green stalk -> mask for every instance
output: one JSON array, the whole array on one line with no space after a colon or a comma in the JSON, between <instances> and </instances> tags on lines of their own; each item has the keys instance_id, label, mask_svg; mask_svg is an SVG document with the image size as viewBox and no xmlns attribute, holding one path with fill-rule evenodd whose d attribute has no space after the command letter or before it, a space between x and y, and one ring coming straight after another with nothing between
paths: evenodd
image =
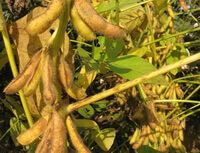
<instances>
[{"instance_id":1,"label":"green stalk","mask_svg":"<svg viewBox=\"0 0 200 153\"><path fill-rule=\"evenodd\" d=\"M2 6L0 2L0 20L2 31L1 29L3 39L4 41L5 46L8 58L12 72L14 77L16 77L18 74L18 72L14 57L11 45L8 34L6 27L6 25L3 14L2 10ZM30 112L28 108L28 106L22 90L19 90L19 94L25 114L28 121L29 126L32 127L33 123L34 123Z\"/></svg>"},{"instance_id":2,"label":"green stalk","mask_svg":"<svg viewBox=\"0 0 200 153\"><path fill-rule=\"evenodd\" d=\"M183 111L172 118L176 118L185 113L195 108L200 106L200 102L199 104L197 104L192 107L191 107L188 109L184 111Z\"/></svg>"},{"instance_id":3,"label":"green stalk","mask_svg":"<svg viewBox=\"0 0 200 153\"><path fill-rule=\"evenodd\" d=\"M120 13L119 8L119 1L117 0L116 1L115 7L116 11L116 23L119 27L119 11Z\"/></svg>"},{"instance_id":4,"label":"green stalk","mask_svg":"<svg viewBox=\"0 0 200 153\"><path fill-rule=\"evenodd\" d=\"M145 46L158 42L164 40L175 37L181 35L192 32L199 31L200 31L200 27L199 27L197 28L196 28L189 30L184 31L170 35L166 36L163 37L150 42L148 42L144 44L142 44L142 47Z\"/></svg>"},{"instance_id":5,"label":"green stalk","mask_svg":"<svg viewBox=\"0 0 200 153\"><path fill-rule=\"evenodd\" d=\"M200 8L196 8L198 9L193 9L189 11L192 12L200 11ZM175 13L176 16L179 15L185 14L185 12L181 12L179 13Z\"/></svg>"},{"instance_id":6,"label":"green stalk","mask_svg":"<svg viewBox=\"0 0 200 153\"><path fill-rule=\"evenodd\" d=\"M187 114L184 115L179 119L182 120L187 117L191 115L200 111L200 109L197 109Z\"/></svg>"},{"instance_id":7,"label":"green stalk","mask_svg":"<svg viewBox=\"0 0 200 153\"><path fill-rule=\"evenodd\" d=\"M93 46L87 43L75 40L71 40L70 38L70 42L74 42L80 44L90 47L91 47Z\"/></svg>"},{"instance_id":8,"label":"green stalk","mask_svg":"<svg viewBox=\"0 0 200 153\"><path fill-rule=\"evenodd\" d=\"M200 82L198 81L194 81L184 80L180 80L175 82L181 83L185 83L196 84L200 84Z\"/></svg>"},{"instance_id":9,"label":"green stalk","mask_svg":"<svg viewBox=\"0 0 200 153\"><path fill-rule=\"evenodd\" d=\"M149 28L150 30L151 41L152 41L156 40L154 38L153 28L151 19L150 14L150 10L148 6L149 5L145 5L145 11L147 16ZM153 55L154 61L157 61L157 57L158 57L156 50L156 46L154 42L152 45Z\"/></svg>"},{"instance_id":10,"label":"green stalk","mask_svg":"<svg viewBox=\"0 0 200 153\"><path fill-rule=\"evenodd\" d=\"M147 97L147 96L144 91L141 85L142 84L139 84L136 86L141 98L143 99L141 100L145 100Z\"/></svg>"},{"instance_id":11,"label":"green stalk","mask_svg":"<svg viewBox=\"0 0 200 153\"><path fill-rule=\"evenodd\" d=\"M53 34L49 41L49 45L51 49L53 61L54 64L58 63L57 62L58 55L60 47L64 41L65 32L66 30L69 18L69 13L71 4L71 0L67 0L65 6L64 10L60 18L60 21L58 29L55 32L55 34Z\"/></svg>"},{"instance_id":12,"label":"green stalk","mask_svg":"<svg viewBox=\"0 0 200 153\"><path fill-rule=\"evenodd\" d=\"M154 100L155 103L161 103L166 102L164 103L168 102L170 103L173 102L186 103L198 103L199 105L200 101L190 100L185 100L171 99L164 99L162 100Z\"/></svg>"},{"instance_id":13,"label":"green stalk","mask_svg":"<svg viewBox=\"0 0 200 153\"><path fill-rule=\"evenodd\" d=\"M60 22L58 28L54 33L50 39L49 40L47 44L49 47L52 58L54 69L55 71L53 72L57 72L58 60L59 50L62 44L63 43L64 43L65 32L68 24L71 2L71 0L67 0L65 5L64 9L60 18ZM57 101L60 101L61 99L61 89L59 84L57 80L55 80L54 84L55 84L57 91L57 97L58 95ZM57 75L57 73L53 74L56 75Z\"/></svg>"},{"instance_id":14,"label":"green stalk","mask_svg":"<svg viewBox=\"0 0 200 153\"><path fill-rule=\"evenodd\" d=\"M188 100L186 99L190 99L191 95L192 97L200 88L200 84L196 89L191 92L185 99Z\"/></svg>"},{"instance_id":15,"label":"green stalk","mask_svg":"<svg viewBox=\"0 0 200 153\"><path fill-rule=\"evenodd\" d=\"M138 6L143 5L149 2L154 1L152 0L148 0L140 3L137 3L133 5L129 6L125 8L120 9L121 12L125 11Z\"/></svg>"}]
</instances>

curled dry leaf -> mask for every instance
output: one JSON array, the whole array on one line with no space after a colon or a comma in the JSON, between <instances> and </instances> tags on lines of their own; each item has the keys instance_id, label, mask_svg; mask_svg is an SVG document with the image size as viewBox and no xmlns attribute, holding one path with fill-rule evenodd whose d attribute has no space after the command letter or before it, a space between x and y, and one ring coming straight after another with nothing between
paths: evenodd
<instances>
[{"instance_id":1,"label":"curled dry leaf","mask_svg":"<svg viewBox=\"0 0 200 153\"><path fill-rule=\"evenodd\" d=\"M74 4L76 8L78 13L85 23L93 30L100 33L101 34L111 39L118 39L123 38L124 34L125 36L126 31L122 28L118 26L107 22L98 14L97 13L91 5L87 0L74 0Z\"/></svg>"},{"instance_id":2,"label":"curled dry leaf","mask_svg":"<svg viewBox=\"0 0 200 153\"><path fill-rule=\"evenodd\" d=\"M23 145L27 145L34 141L36 139L42 134L46 127L48 122L47 119L46 119L42 117L43 118L41 118L29 129L23 132L17 137L17 141L21 144Z\"/></svg>"},{"instance_id":3,"label":"curled dry leaf","mask_svg":"<svg viewBox=\"0 0 200 153\"><path fill-rule=\"evenodd\" d=\"M72 143L75 148L78 152L79 153L92 153L89 150L84 144L82 140L77 132L75 124L71 116L69 114L66 118L66 120L67 130L70 137Z\"/></svg>"},{"instance_id":4,"label":"curled dry leaf","mask_svg":"<svg viewBox=\"0 0 200 153\"><path fill-rule=\"evenodd\" d=\"M40 34L47 30L52 24L60 15L61 14L63 9L65 5L65 0L52 0L51 3L48 8L44 13L34 18L27 24L26 29L26 30L29 34L34 35Z\"/></svg>"},{"instance_id":5,"label":"curled dry leaf","mask_svg":"<svg viewBox=\"0 0 200 153\"><path fill-rule=\"evenodd\" d=\"M39 63L41 54L42 52L40 51L36 53L28 63L25 68L14 80L10 82L8 86L4 89L4 92L7 94L12 94L16 92L22 88L23 88L23 87L27 82L31 76L35 71L35 70L37 67Z\"/></svg>"}]
</instances>

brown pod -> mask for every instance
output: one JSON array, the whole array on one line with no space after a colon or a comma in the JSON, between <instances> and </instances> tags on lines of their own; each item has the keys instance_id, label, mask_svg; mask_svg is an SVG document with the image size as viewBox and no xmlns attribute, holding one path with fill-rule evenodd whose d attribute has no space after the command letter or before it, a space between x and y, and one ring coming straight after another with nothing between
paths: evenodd
<instances>
[{"instance_id":1,"label":"brown pod","mask_svg":"<svg viewBox=\"0 0 200 153\"><path fill-rule=\"evenodd\" d=\"M24 94L25 96L29 96L35 92L40 82L43 70L45 58L46 56L45 51L43 51L42 55L40 57L40 61L33 75L32 76L27 82L24 88L23 87Z\"/></svg>"},{"instance_id":2,"label":"brown pod","mask_svg":"<svg viewBox=\"0 0 200 153\"><path fill-rule=\"evenodd\" d=\"M134 143L132 147L133 149L137 149L143 144L144 140L147 135L147 129L145 125L142 127L141 137L140 135L139 141L138 139L135 143Z\"/></svg>"},{"instance_id":3,"label":"brown pod","mask_svg":"<svg viewBox=\"0 0 200 153\"><path fill-rule=\"evenodd\" d=\"M125 36L126 31L122 28L118 26L107 22L98 14L97 13L91 5L87 0L74 0L74 4L80 16L89 27L93 30L100 33L101 34L111 39L118 39L123 38L124 34Z\"/></svg>"},{"instance_id":4,"label":"brown pod","mask_svg":"<svg viewBox=\"0 0 200 153\"><path fill-rule=\"evenodd\" d=\"M150 141L150 142L155 143L156 141L156 140L153 135L152 135L150 126L148 125L146 126L147 130L148 137Z\"/></svg>"},{"instance_id":5,"label":"brown pod","mask_svg":"<svg viewBox=\"0 0 200 153\"><path fill-rule=\"evenodd\" d=\"M77 152L82 153L92 153L89 150L84 144L81 138L77 132L76 127L72 118L69 114L66 118L66 120L67 130L70 137L71 141L73 145L77 151Z\"/></svg>"},{"instance_id":6,"label":"brown pod","mask_svg":"<svg viewBox=\"0 0 200 153\"><path fill-rule=\"evenodd\" d=\"M13 80L12 80L4 90L5 93L8 94L12 94L16 92L22 88L23 88L23 87L27 82L30 78L34 72L36 68L39 63L41 54L41 51L40 51L36 53L35 54L32 58L27 64L23 71Z\"/></svg>"},{"instance_id":7,"label":"brown pod","mask_svg":"<svg viewBox=\"0 0 200 153\"><path fill-rule=\"evenodd\" d=\"M53 118L51 118L48 123L47 127L44 132L42 136L42 139L38 145L36 150L35 153L46 153L50 152L52 143L52 140L54 127L53 124L54 126L54 121L51 119Z\"/></svg>"},{"instance_id":8,"label":"brown pod","mask_svg":"<svg viewBox=\"0 0 200 153\"><path fill-rule=\"evenodd\" d=\"M74 77L69 65L68 64L65 60L63 56L60 57L59 65L58 69L60 82L64 88L65 90L71 87L74 82Z\"/></svg>"},{"instance_id":9,"label":"brown pod","mask_svg":"<svg viewBox=\"0 0 200 153\"><path fill-rule=\"evenodd\" d=\"M66 128L63 120L60 115L57 111L54 111L52 117L53 122L54 120L53 127L53 133L52 140L51 149L50 153L64 153L66 148Z\"/></svg>"},{"instance_id":10,"label":"brown pod","mask_svg":"<svg viewBox=\"0 0 200 153\"><path fill-rule=\"evenodd\" d=\"M45 118L40 118L31 128L23 132L17 137L17 141L21 144L23 145L27 145L34 141L37 138L42 134L46 127L48 122Z\"/></svg>"},{"instance_id":11,"label":"brown pod","mask_svg":"<svg viewBox=\"0 0 200 153\"><path fill-rule=\"evenodd\" d=\"M156 123L160 123L161 122L159 117L158 117L155 105L156 104L152 101L150 101L147 106L147 116L150 122L151 121L155 121Z\"/></svg>"},{"instance_id":12,"label":"brown pod","mask_svg":"<svg viewBox=\"0 0 200 153\"><path fill-rule=\"evenodd\" d=\"M44 69L42 77L43 89L43 93L44 101L48 104L53 105L56 99L56 93L54 85L53 70L53 66L50 59L50 56L47 56L46 59L44 66Z\"/></svg>"},{"instance_id":13,"label":"brown pod","mask_svg":"<svg viewBox=\"0 0 200 153\"><path fill-rule=\"evenodd\" d=\"M26 30L29 34L34 35L40 34L47 30L51 25L60 15L65 5L65 0L52 0L51 3L46 11L42 14L34 18L29 22L28 23L26 27Z\"/></svg>"},{"instance_id":14,"label":"brown pod","mask_svg":"<svg viewBox=\"0 0 200 153\"><path fill-rule=\"evenodd\" d=\"M82 20L77 11L74 5L72 5L71 12L70 11L71 21L73 24L78 33L86 40L94 40L96 37L95 33L94 33L88 25Z\"/></svg>"}]
</instances>

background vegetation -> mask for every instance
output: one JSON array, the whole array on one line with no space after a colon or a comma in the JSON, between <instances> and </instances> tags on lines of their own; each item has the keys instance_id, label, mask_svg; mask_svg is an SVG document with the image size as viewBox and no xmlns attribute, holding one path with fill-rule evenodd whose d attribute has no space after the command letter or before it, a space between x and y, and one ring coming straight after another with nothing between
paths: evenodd
<instances>
[{"instance_id":1,"label":"background vegetation","mask_svg":"<svg viewBox=\"0 0 200 153\"><path fill-rule=\"evenodd\" d=\"M167 65L178 61L194 54L199 53L200 32L199 22L200 16L200 2L197 0L186 1L187 12L179 1L174 0L168 1L151 0L145 1L137 0L133 1L123 0L97 1L93 0L92 3L98 13L99 13L110 22L121 26L126 29L127 35L122 39L116 40L112 40L98 34L95 40L91 41L86 41L77 32L73 24L69 22L67 30L74 54L75 76L76 83L86 91L88 97L114 87L118 85L134 79ZM148 115L144 115L149 101L153 101L157 104L161 104L168 109L156 107L156 112L161 116L167 120L175 119L186 125L183 126L185 139L180 142L186 147L182 149L169 148L168 152L199 152L200 148L199 105L200 93L199 88L200 76L199 72L200 68L200 63L197 59L197 61L173 70L166 73L162 76L156 77L144 83L128 89L122 92L118 92L112 95L88 105L82 107L73 113L76 119L88 119L76 121L78 131L87 147L93 152L111 152L122 153L135 152L129 142L131 137L137 128L141 130L143 126L149 124ZM29 125L19 98L18 94L12 95L7 95L2 91L13 78L6 53L3 39L0 38L0 110L1 114L0 119L0 152L25 152L35 148L32 146L22 146L16 141L16 137L23 131L28 129ZM18 21L32 10L38 6L48 6L48 1L24 1L16 0L14 1L5 1L1 2L12 44L18 67L22 66L23 54L18 52L21 49L20 44L16 44L15 35L10 32L10 25L17 24L19 27L23 25ZM146 142L146 145L161 151L160 144L161 139L157 141L157 147L151 142ZM69 99L69 103L77 101L63 92L61 97ZM35 122L38 118L37 113L32 113ZM104 140L96 135L110 136ZM145 152L146 148L142 148L139 152ZM27 38L19 34L23 40ZM171 90L171 96L166 94ZM177 93L176 86L181 93ZM87 123L85 128L83 123ZM74 149L71 144L70 148Z\"/></svg>"}]
</instances>

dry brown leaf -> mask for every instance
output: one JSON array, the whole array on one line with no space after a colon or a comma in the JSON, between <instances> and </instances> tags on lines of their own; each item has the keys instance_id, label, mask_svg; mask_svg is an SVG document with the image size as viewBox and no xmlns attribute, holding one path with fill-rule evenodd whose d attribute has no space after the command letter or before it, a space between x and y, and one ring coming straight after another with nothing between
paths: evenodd
<instances>
[{"instance_id":1,"label":"dry brown leaf","mask_svg":"<svg viewBox=\"0 0 200 153\"><path fill-rule=\"evenodd\" d=\"M13 23L8 26L8 31L12 38L16 46L19 64L19 68L20 72L22 71L28 62L35 52L42 48L50 37L51 36L50 29L55 30L55 29L59 23L57 19L52 26L48 30L41 34L37 36L30 36L24 29L27 24L27 22L31 20L34 17L42 13L47 9L42 7L37 7L32 11L22 18ZM28 103L29 108L32 114L36 116L40 116L40 112L44 105L44 102L42 101L41 92L41 87L39 86L35 94L32 96L26 98Z\"/></svg>"}]
</instances>

